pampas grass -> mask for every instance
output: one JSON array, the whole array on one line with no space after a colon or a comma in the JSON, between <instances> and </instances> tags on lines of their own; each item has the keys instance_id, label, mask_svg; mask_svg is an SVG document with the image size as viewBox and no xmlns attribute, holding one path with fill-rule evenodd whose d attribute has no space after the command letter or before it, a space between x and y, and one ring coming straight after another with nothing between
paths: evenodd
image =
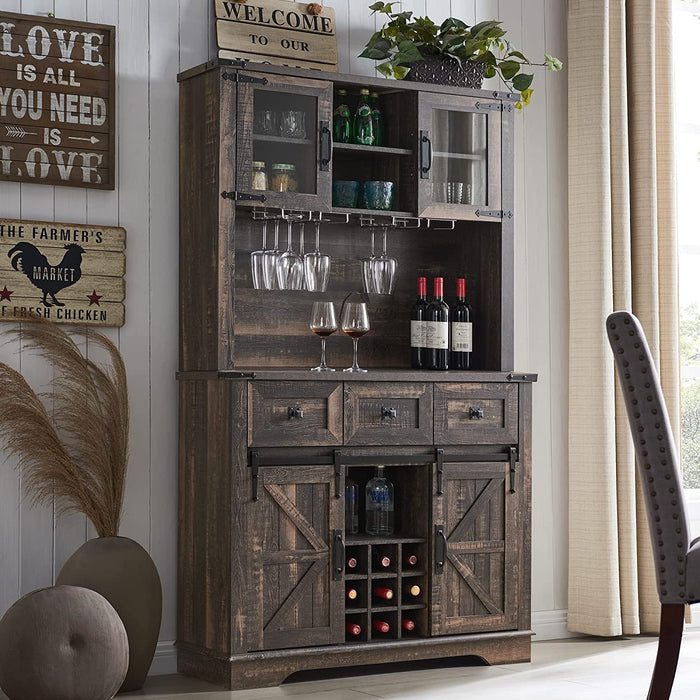
<instances>
[{"instance_id":1,"label":"pampas grass","mask_svg":"<svg viewBox=\"0 0 700 700\"><path fill-rule=\"evenodd\" d=\"M53 410L49 416L40 398L27 383L20 373L0 362L0 442L10 453L18 456L26 490L33 504L50 503L55 496L59 512L75 511L83 513L90 519L100 537L118 535L123 502L128 453L129 410L125 367L118 350L107 337L89 327L83 331L92 347L105 351L110 364L103 366L84 356L70 334L57 325L44 321L36 321L8 329L9 334L22 340L24 348L32 348L54 368L53 392L43 395L53 400Z\"/></svg>"}]
</instances>

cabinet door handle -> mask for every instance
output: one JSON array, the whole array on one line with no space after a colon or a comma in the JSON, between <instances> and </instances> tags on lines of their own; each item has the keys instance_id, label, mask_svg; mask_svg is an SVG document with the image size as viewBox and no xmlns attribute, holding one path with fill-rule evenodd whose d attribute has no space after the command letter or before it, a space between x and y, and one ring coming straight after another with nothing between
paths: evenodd
<instances>
[{"instance_id":1,"label":"cabinet door handle","mask_svg":"<svg viewBox=\"0 0 700 700\"><path fill-rule=\"evenodd\" d=\"M484 418L484 410L480 407L470 407L469 412L469 416L471 420L480 420Z\"/></svg>"},{"instance_id":2,"label":"cabinet door handle","mask_svg":"<svg viewBox=\"0 0 700 700\"><path fill-rule=\"evenodd\" d=\"M397 411L395 407L391 407L381 406L381 412L382 420L387 420L391 421L396 420L397 416Z\"/></svg>"},{"instance_id":3,"label":"cabinet door handle","mask_svg":"<svg viewBox=\"0 0 700 700\"><path fill-rule=\"evenodd\" d=\"M299 406L292 407L288 407L288 419L303 419L303 408Z\"/></svg>"},{"instance_id":4,"label":"cabinet door handle","mask_svg":"<svg viewBox=\"0 0 700 700\"><path fill-rule=\"evenodd\" d=\"M320 165L320 171L329 171L332 155L332 133L330 127L330 123L327 121L321 121L320 124L321 144Z\"/></svg>"},{"instance_id":5,"label":"cabinet door handle","mask_svg":"<svg viewBox=\"0 0 700 700\"><path fill-rule=\"evenodd\" d=\"M333 580L335 581L342 580L343 574L343 569L345 561L345 544L343 538L342 530L337 529L333 531Z\"/></svg>"},{"instance_id":6,"label":"cabinet door handle","mask_svg":"<svg viewBox=\"0 0 700 700\"><path fill-rule=\"evenodd\" d=\"M429 174L432 167L433 152L432 151L432 144L429 131L420 131L420 142L421 166L420 171L421 179L429 179L430 175Z\"/></svg>"},{"instance_id":7,"label":"cabinet door handle","mask_svg":"<svg viewBox=\"0 0 700 700\"><path fill-rule=\"evenodd\" d=\"M443 574L447 550L447 541L443 525L436 525L435 530L435 570L436 574Z\"/></svg>"}]
</instances>

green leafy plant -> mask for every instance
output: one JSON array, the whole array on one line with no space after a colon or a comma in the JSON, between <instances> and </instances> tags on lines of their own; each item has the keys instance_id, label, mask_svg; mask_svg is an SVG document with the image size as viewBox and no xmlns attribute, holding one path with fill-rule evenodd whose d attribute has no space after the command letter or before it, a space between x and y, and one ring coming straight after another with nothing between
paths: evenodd
<instances>
[{"instance_id":1,"label":"green leafy plant","mask_svg":"<svg viewBox=\"0 0 700 700\"><path fill-rule=\"evenodd\" d=\"M447 18L439 27L428 17L414 17L411 11L395 13L391 10L396 2L376 2L369 6L373 14L378 13L386 15L388 19L381 29L372 35L360 57L381 61L377 66L378 71L388 77L405 78L411 69L410 64L435 56L444 56L453 59L461 66L467 61L485 63L485 78L499 76L509 92L521 92L521 99L515 106L520 109L529 103L533 91L531 87L534 75L525 71L531 66L539 65L553 71L560 71L564 64L554 56L545 54L543 63L533 63L505 38L506 31L497 20L481 22L470 27L464 22L453 17Z\"/></svg>"}]
</instances>

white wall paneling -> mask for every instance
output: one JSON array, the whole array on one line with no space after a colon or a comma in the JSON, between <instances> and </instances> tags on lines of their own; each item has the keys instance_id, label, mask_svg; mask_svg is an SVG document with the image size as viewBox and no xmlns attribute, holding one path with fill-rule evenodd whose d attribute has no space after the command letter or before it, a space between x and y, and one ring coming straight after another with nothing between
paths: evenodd
<instances>
[{"instance_id":1,"label":"white wall paneling","mask_svg":"<svg viewBox=\"0 0 700 700\"><path fill-rule=\"evenodd\" d=\"M210 0L2 0L3 10L45 14L117 25L117 136L116 191L95 191L30 184L0 183L0 216L123 225L127 230L127 319L124 328L106 330L125 356L131 395L131 446L122 534L134 538L150 551L160 571L164 590L164 616L156 667L160 671L174 670L172 643L176 633L175 607L177 519L177 241L178 105L177 72L204 62L216 53ZM546 637L563 633L566 603L566 336L568 328L566 262L566 78L537 69L533 104L516 119L516 368L540 373L540 381L534 386L533 617ZM0 453L0 616L22 593L52 583L64 560L94 532L82 516L55 516L53 507L34 509L21 499L21 483L12 460ZM486 19L502 19L513 42L534 60L546 50L565 58L565 4L557 0L401 0L400 9L431 16L437 23L451 14L471 24ZM379 22L367 9L371 0L325 0L337 12L339 71L375 76L374 63L357 57ZM15 342L0 346L0 359L21 370L35 386L52 378L45 366Z\"/></svg>"}]
</instances>

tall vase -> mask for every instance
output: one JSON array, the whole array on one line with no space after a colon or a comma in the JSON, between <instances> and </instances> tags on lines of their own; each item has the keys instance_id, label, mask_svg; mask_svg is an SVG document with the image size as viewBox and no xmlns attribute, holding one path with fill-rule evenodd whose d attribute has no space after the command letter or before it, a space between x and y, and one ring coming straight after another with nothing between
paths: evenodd
<instances>
[{"instance_id":1,"label":"tall vase","mask_svg":"<svg viewBox=\"0 0 700 700\"><path fill-rule=\"evenodd\" d=\"M119 692L137 690L142 687L154 656L160 629L162 609L162 590L158 572L148 552L133 540L123 537L104 537L89 540L70 557L61 570L56 583L83 587L96 591L109 601L120 617L126 630L129 644L129 665L126 677Z\"/></svg>"}]
</instances>

